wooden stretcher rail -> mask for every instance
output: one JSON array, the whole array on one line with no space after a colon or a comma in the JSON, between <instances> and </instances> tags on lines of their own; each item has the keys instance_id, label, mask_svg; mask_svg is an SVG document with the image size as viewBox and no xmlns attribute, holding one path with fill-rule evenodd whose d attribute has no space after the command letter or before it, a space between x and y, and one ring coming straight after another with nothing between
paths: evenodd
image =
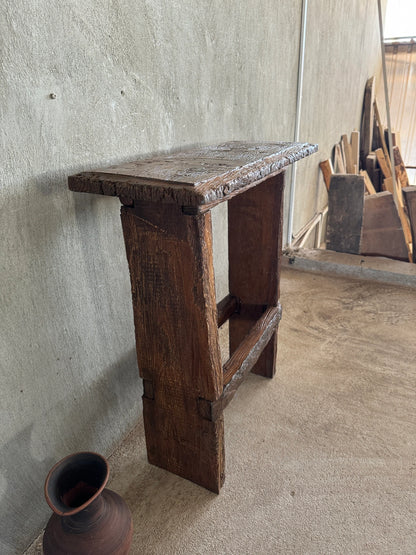
<instances>
[{"instance_id":1,"label":"wooden stretcher rail","mask_svg":"<svg viewBox=\"0 0 416 555\"><path fill-rule=\"evenodd\" d=\"M275 307L268 308L255 324L237 349L223 367L224 381L224 388L221 397L215 401L210 401L200 398L198 402L200 415L208 420L215 421L233 398L237 390L257 361L263 350L278 327L281 317L282 311L280 303Z\"/></svg>"},{"instance_id":2,"label":"wooden stretcher rail","mask_svg":"<svg viewBox=\"0 0 416 555\"><path fill-rule=\"evenodd\" d=\"M229 294L220 301L217 305L217 322L219 328L236 312L238 312L240 306L240 302L236 297Z\"/></svg>"},{"instance_id":3,"label":"wooden stretcher rail","mask_svg":"<svg viewBox=\"0 0 416 555\"><path fill-rule=\"evenodd\" d=\"M234 377L238 378L239 376L244 377L251 369L257 361L261 353L271 337L277 326L280 320L281 314L281 306L268 308L260 318L259 318L245 338L230 358L224 365L223 370L224 387L228 385Z\"/></svg>"}]
</instances>

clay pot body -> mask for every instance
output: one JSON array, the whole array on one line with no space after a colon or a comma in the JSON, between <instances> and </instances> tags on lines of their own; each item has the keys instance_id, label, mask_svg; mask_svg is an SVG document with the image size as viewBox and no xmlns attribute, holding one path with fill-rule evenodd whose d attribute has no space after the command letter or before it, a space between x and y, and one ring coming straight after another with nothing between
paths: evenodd
<instances>
[{"instance_id":1,"label":"clay pot body","mask_svg":"<svg viewBox=\"0 0 416 555\"><path fill-rule=\"evenodd\" d=\"M108 462L100 455L86 452L71 455L57 463L49 473L45 483L45 498L54 512L47 525L43 540L44 555L128 555L133 533L131 514L125 502L118 494L105 488L109 474Z\"/></svg>"}]
</instances>

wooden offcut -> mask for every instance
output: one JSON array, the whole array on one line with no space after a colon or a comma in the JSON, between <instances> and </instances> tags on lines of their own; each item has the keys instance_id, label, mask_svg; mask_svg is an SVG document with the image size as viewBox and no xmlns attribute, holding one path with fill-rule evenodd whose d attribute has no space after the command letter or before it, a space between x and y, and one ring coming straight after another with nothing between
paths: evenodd
<instances>
[{"instance_id":1,"label":"wooden offcut","mask_svg":"<svg viewBox=\"0 0 416 555\"><path fill-rule=\"evenodd\" d=\"M317 146L304 143L283 142L271 143L252 143L235 141L218 145L214 148L210 146L194 148L168 155L160 155L90 172L85 172L69 177L68 181L69 187L72 191L122 197L133 201L154 202L166 204L174 203L184 207L189 214L211 209L215 205L243 192L272 175L276 175L289 165L317 151Z\"/></svg>"},{"instance_id":2,"label":"wooden offcut","mask_svg":"<svg viewBox=\"0 0 416 555\"><path fill-rule=\"evenodd\" d=\"M374 100L374 113L376 122L379 130L379 134L383 152L387 160L390 162L389 153L385 139L384 134L384 128L382 123L380 114L378 108L377 102L378 101Z\"/></svg>"},{"instance_id":3,"label":"wooden offcut","mask_svg":"<svg viewBox=\"0 0 416 555\"><path fill-rule=\"evenodd\" d=\"M342 153L341 147L339 143L337 143L334 148L334 159L335 171L336 173L345 174L346 172L345 164Z\"/></svg>"},{"instance_id":4,"label":"wooden offcut","mask_svg":"<svg viewBox=\"0 0 416 555\"><path fill-rule=\"evenodd\" d=\"M390 160L388 157L386 158L385 154L382 148L378 148L375 152L377 159L378 162L384 176L384 178L388 178L392 176Z\"/></svg>"},{"instance_id":5,"label":"wooden offcut","mask_svg":"<svg viewBox=\"0 0 416 555\"><path fill-rule=\"evenodd\" d=\"M361 130L360 141L360 155L362 168L364 167L366 158L372 149L373 126L374 116L374 108L373 106L375 94L375 79L373 75L367 81L365 88L363 106L363 110Z\"/></svg>"},{"instance_id":6,"label":"wooden offcut","mask_svg":"<svg viewBox=\"0 0 416 555\"><path fill-rule=\"evenodd\" d=\"M238 298L242 304L239 312L231 317L229 323L230 351L232 355L260 316L265 306L277 306L279 295L280 256L282 236L283 182L283 175L280 174L228 202L229 285L230 294ZM277 333L274 333L254 367L253 372L266 377L272 377L276 370Z\"/></svg>"},{"instance_id":7,"label":"wooden offcut","mask_svg":"<svg viewBox=\"0 0 416 555\"><path fill-rule=\"evenodd\" d=\"M408 259L408 251L404 234L399 215L394 201L393 196L390 192L386 191L375 195L367 196L364 201L364 207L363 224L361 246L361 254L377 256L383 256L404 261Z\"/></svg>"},{"instance_id":8,"label":"wooden offcut","mask_svg":"<svg viewBox=\"0 0 416 555\"><path fill-rule=\"evenodd\" d=\"M212 256L211 213L186 218L178 206L147 203L132 208L123 206L121 214L132 288L138 364L141 377L152 385L150 395L145 389L143 399L143 411L148 461L210 489L218 492L222 484L224 473L223 419L219 418L214 424L200 417L196 403L198 397L214 400L221 396L223 385L220 351L215 339L217 335L217 317ZM195 449L199 452L203 464L196 464Z\"/></svg>"},{"instance_id":9,"label":"wooden offcut","mask_svg":"<svg viewBox=\"0 0 416 555\"><path fill-rule=\"evenodd\" d=\"M410 186L403 189L403 193L407 209L407 212L409 216L413 247L412 260L416 264L416 186Z\"/></svg>"},{"instance_id":10,"label":"wooden offcut","mask_svg":"<svg viewBox=\"0 0 416 555\"><path fill-rule=\"evenodd\" d=\"M402 188L399 182L394 183L391 170L390 159L384 155L383 149L379 148L375 152L379 164L384 176L383 185L383 190L390 192L396 200L397 210L405 237L408 250L408 259L412 261L412 238L409 223L404 208L404 204L402 192Z\"/></svg>"},{"instance_id":11,"label":"wooden offcut","mask_svg":"<svg viewBox=\"0 0 416 555\"><path fill-rule=\"evenodd\" d=\"M403 191L398 182L396 180L396 184L393 183L393 177L391 176L383 180L383 190L389 192L393 195L393 199L396 198L397 200L395 202L397 211L401 224L405 238L408 250L408 257L409 261L412 261L412 236L409 222L404 207Z\"/></svg>"},{"instance_id":12,"label":"wooden offcut","mask_svg":"<svg viewBox=\"0 0 416 555\"><path fill-rule=\"evenodd\" d=\"M219 328L227 321L228 321L232 314L238 311L240 306L239 300L234 296L228 295L221 300L217 305L217 324Z\"/></svg>"},{"instance_id":13,"label":"wooden offcut","mask_svg":"<svg viewBox=\"0 0 416 555\"><path fill-rule=\"evenodd\" d=\"M323 176L325 185L328 191L329 191L330 183L331 176L332 176L334 172L331 160L328 159L319 163Z\"/></svg>"},{"instance_id":14,"label":"wooden offcut","mask_svg":"<svg viewBox=\"0 0 416 555\"><path fill-rule=\"evenodd\" d=\"M401 152L401 143L400 132L398 131L392 131L392 136L393 146L397 146Z\"/></svg>"},{"instance_id":15,"label":"wooden offcut","mask_svg":"<svg viewBox=\"0 0 416 555\"><path fill-rule=\"evenodd\" d=\"M360 173L360 175L364 177L365 186L368 193L371 194L376 194L377 191L376 191L370 178L366 170L361 170Z\"/></svg>"},{"instance_id":16,"label":"wooden offcut","mask_svg":"<svg viewBox=\"0 0 416 555\"><path fill-rule=\"evenodd\" d=\"M391 131L392 142L393 146L397 146L401 151L401 145L400 132L391 130L393 131ZM384 129L384 139L388 148L389 148L390 145L389 140L389 136L388 129Z\"/></svg>"},{"instance_id":17,"label":"wooden offcut","mask_svg":"<svg viewBox=\"0 0 416 555\"><path fill-rule=\"evenodd\" d=\"M359 131L353 131L351 134L351 142L352 162L355 170L354 173L358 173L358 172L360 165L360 135Z\"/></svg>"},{"instance_id":18,"label":"wooden offcut","mask_svg":"<svg viewBox=\"0 0 416 555\"><path fill-rule=\"evenodd\" d=\"M364 177L356 175L336 175L332 175L328 198L327 246L329 250L354 254L360 254L361 231L363 218L364 193L365 189Z\"/></svg>"},{"instance_id":19,"label":"wooden offcut","mask_svg":"<svg viewBox=\"0 0 416 555\"><path fill-rule=\"evenodd\" d=\"M354 162L353 158L351 145L348 140L347 134L343 134L341 137L341 147L345 156L346 170L347 173L351 174L355 173L354 170Z\"/></svg>"},{"instance_id":20,"label":"wooden offcut","mask_svg":"<svg viewBox=\"0 0 416 555\"><path fill-rule=\"evenodd\" d=\"M394 189L393 180L392 176L388 177L383 180L383 185L382 187L384 191L388 191L389 192L394 196Z\"/></svg>"},{"instance_id":21,"label":"wooden offcut","mask_svg":"<svg viewBox=\"0 0 416 555\"><path fill-rule=\"evenodd\" d=\"M364 168L367 172L371 181L373 184L376 191L380 191L381 186L380 177L381 171L378 166L377 158L375 152L372 152L367 155L365 162L365 166Z\"/></svg>"},{"instance_id":22,"label":"wooden offcut","mask_svg":"<svg viewBox=\"0 0 416 555\"><path fill-rule=\"evenodd\" d=\"M394 164L395 166L396 178L400 184L402 188L409 186L409 181L405 165L401 155L400 150L398 146L394 146L393 149Z\"/></svg>"}]
</instances>

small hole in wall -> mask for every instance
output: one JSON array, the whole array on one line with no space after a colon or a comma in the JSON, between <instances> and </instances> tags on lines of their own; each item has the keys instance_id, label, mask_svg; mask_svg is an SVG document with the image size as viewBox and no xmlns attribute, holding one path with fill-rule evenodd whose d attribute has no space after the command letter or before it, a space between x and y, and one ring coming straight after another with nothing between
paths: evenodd
<instances>
[{"instance_id":1,"label":"small hole in wall","mask_svg":"<svg viewBox=\"0 0 416 555\"><path fill-rule=\"evenodd\" d=\"M124 96L125 96L125 91L123 90L121 90L121 95Z\"/></svg>"}]
</instances>

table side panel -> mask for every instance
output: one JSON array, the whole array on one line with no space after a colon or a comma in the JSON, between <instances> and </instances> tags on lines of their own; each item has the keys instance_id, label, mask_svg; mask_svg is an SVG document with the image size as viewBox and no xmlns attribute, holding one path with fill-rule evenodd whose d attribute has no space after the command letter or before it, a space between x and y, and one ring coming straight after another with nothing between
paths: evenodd
<instances>
[{"instance_id":1,"label":"table side panel","mask_svg":"<svg viewBox=\"0 0 416 555\"><path fill-rule=\"evenodd\" d=\"M173 379L188 391L193 391L198 395L213 400L222 393L222 374L219 348L212 253L211 213L191 217L183 215L178 206L157 206L150 203L134 208L122 207L121 213L132 287L138 361L143 378L153 377L159 373L167 372L166 379ZM183 368L187 360L187 369Z\"/></svg>"}]
</instances>

